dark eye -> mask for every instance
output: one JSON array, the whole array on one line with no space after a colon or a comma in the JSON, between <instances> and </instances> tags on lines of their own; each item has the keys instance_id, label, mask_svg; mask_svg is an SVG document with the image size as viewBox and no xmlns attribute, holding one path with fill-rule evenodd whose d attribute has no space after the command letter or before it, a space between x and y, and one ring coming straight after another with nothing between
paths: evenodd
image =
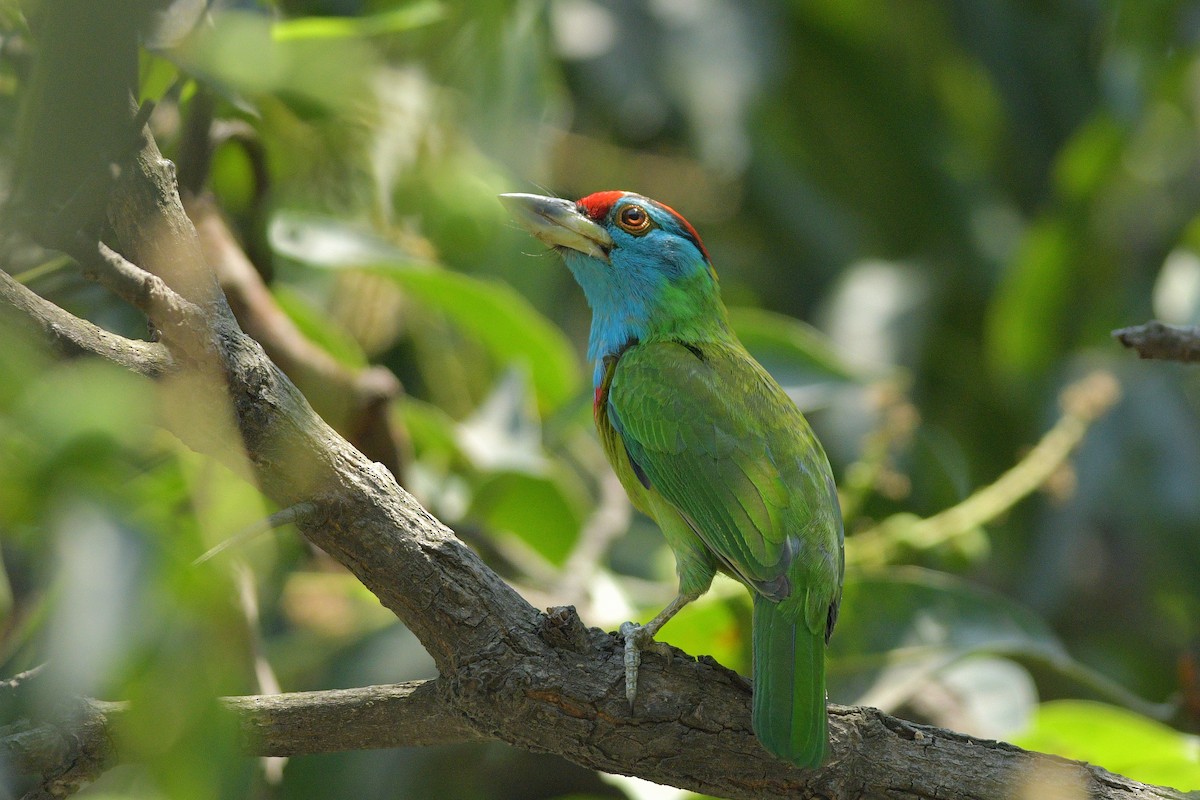
<instances>
[{"instance_id":1,"label":"dark eye","mask_svg":"<svg viewBox=\"0 0 1200 800\"><path fill-rule=\"evenodd\" d=\"M645 234L650 228L650 219L645 209L636 205L628 205L621 210L618 217L618 223L623 229L632 234L639 235Z\"/></svg>"}]
</instances>

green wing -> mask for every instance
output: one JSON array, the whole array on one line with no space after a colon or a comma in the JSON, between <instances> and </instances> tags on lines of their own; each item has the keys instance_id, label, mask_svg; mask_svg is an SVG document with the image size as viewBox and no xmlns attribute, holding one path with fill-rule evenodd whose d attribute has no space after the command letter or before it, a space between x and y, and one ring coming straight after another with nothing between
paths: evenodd
<instances>
[{"instance_id":1,"label":"green wing","mask_svg":"<svg viewBox=\"0 0 1200 800\"><path fill-rule=\"evenodd\" d=\"M826 457L799 410L767 373L737 344L715 343L687 346L672 341L638 344L626 351L616 365L608 394L608 415L641 479L671 505L733 574L771 601L799 600L808 627L816 632L830 623L830 607L836 609L842 574L842 528L834 486Z\"/></svg>"}]
</instances>

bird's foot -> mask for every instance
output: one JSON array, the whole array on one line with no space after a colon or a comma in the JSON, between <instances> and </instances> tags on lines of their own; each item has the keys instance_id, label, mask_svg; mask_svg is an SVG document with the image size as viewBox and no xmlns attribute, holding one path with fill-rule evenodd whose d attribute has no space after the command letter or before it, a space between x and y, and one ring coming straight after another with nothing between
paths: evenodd
<instances>
[{"instance_id":1,"label":"bird's foot","mask_svg":"<svg viewBox=\"0 0 1200 800\"><path fill-rule=\"evenodd\" d=\"M643 650L649 650L658 653L669 661L672 655L669 646L654 639L652 629L648 626L639 625L632 622L625 622L619 628L619 633L624 639L624 659L626 691L626 697L632 713L637 694L638 675Z\"/></svg>"}]
</instances>

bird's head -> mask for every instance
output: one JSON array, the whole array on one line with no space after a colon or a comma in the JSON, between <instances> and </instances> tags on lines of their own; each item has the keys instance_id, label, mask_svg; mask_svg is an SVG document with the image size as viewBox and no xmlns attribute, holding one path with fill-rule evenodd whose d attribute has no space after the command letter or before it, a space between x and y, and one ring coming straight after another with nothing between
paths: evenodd
<instances>
[{"instance_id":1,"label":"bird's head","mask_svg":"<svg viewBox=\"0 0 1200 800\"><path fill-rule=\"evenodd\" d=\"M633 192L607 191L590 194L576 202L531 194L507 194L499 196L518 222L540 240L557 250L582 288L593 311L590 357L599 359L625 346L630 341L654 337L690 339L725 328L725 315L719 299L716 275L698 233L682 216L669 207Z\"/></svg>"}]
</instances>

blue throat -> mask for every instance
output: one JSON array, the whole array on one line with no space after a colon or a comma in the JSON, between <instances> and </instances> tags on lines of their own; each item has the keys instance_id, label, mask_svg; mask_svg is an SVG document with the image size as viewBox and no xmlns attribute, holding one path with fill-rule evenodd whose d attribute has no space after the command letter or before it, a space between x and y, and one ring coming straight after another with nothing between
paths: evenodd
<instances>
[{"instance_id":1,"label":"blue throat","mask_svg":"<svg viewBox=\"0 0 1200 800\"><path fill-rule=\"evenodd\" d=\"M587 357L594 365L593 386L599 386L604 377L604 357L619 352L631 342L643 339L646 335L653 306L651 298L660 290L660 279L656 280L652 275L642 275L619 286L612 276L612 266L574 251L568 251L563 254L565 262L582 289L592 312Z\"/></svg>"}]
</instances>

